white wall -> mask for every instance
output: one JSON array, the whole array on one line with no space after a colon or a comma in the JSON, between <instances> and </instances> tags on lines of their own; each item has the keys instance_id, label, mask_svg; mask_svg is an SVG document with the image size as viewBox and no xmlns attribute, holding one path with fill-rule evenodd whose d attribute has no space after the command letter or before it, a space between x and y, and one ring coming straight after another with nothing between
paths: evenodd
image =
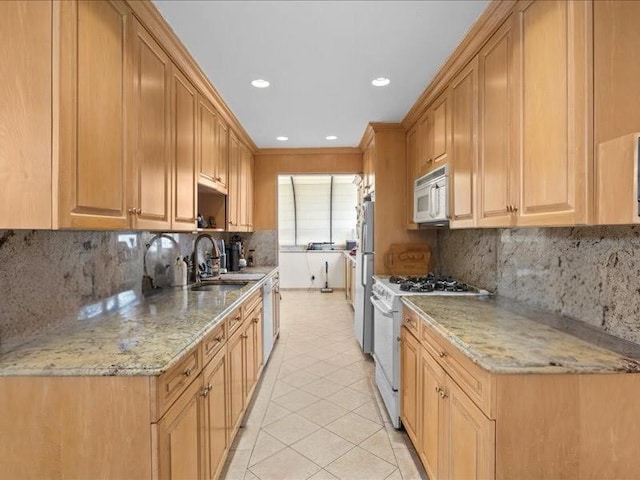
<instances>
[{"instance_id":1,"label":"white wall","mask_svg":"<svg viewBox=\"0 0 640 480\"><path fill-rule=\"evenodd\" d=\"M344 288L344 257L342 251L279 251L279 258L280 284L281 288L323 288L325 283L325 262L329 261L329 278L328 283L330 288ZM311 280L311 275L315 276L315 280Z\"/></svg>"}]
</instances>

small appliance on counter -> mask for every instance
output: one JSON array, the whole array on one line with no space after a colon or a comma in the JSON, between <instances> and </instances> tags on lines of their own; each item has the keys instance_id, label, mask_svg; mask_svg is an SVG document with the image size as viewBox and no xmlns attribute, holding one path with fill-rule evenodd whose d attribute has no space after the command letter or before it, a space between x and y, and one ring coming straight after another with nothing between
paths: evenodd
<instances>
[{"instance_id":1,"label":"small appliance on counter","mask_svg":"<svg viewBox=\"0 0 640 480\"><path fill-rule=\"evenodd\" d=\"M244 261L243 254L243 249L242 240L240 236L236 234L232 236L229 245L227 245L227 255L226 259L227 265L227 271L232 272L239 271L241 267L246 267L246 260L243 262L240 262L241 257ZM240 264L244 262L244 266Z\"/></svg>"}]
</instances>

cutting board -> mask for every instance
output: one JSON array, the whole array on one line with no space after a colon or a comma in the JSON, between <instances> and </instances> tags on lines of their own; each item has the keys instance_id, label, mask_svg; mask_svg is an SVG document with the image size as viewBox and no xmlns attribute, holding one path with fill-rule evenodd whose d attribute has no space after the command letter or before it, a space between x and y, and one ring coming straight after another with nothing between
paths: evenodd
<instances>
[{"instance_id":1,"label":"cutting board","mask_svg":"<svg viewBox=\"0 0 640 480\"><path fill-rule=\"evenodd\" d=\"M389 249L385 254L384 261L386 267L391 275L425 275L428 273L431 259L431 249L428 244L408 243L398 243L396 244L391 244Z\"/></svg>"}]
</instances>

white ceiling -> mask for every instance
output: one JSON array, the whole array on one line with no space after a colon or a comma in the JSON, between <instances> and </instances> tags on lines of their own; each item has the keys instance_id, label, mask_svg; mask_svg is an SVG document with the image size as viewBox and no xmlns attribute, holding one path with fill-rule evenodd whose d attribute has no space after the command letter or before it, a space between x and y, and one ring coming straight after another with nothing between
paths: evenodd
<instances>
[{"instance_id":1,"label":"white ceiling","mask_svg":"<svg viewBox=\"0 0 640 480\"><path fill-rule=\"evenodd\" d=\"M155 4L206 74L259 148L357 146L369 121L400 122L405 115L487 5L487 0L426 1L230 1L154 0ZM258 77L268 80L272 85L265 89L254 88L249 83ZM373 87L370 80L382 76L391 79L390 86ZM278 142L276 137L281 135L289 137L288 142ZM338 140L326 141L326 135L337 135Z\"/></svg>"}]
</instances>

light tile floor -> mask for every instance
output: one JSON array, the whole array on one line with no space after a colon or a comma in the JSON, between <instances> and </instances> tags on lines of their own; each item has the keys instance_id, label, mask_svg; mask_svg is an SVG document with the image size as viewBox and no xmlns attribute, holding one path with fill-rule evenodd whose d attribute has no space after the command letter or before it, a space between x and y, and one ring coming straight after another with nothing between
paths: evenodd
<instances>
[{"instance_id":1,"label":"light tile floor","mask_svg":"<svg viewBox=\"0 0 640 480\"><path fill-rule=\"evenodd\" d=\"M373 382L374 364L370 357L362 354L353 334L353 311L344 298L342 290L326 294L315 291L283 291L281 305L281 334L266 368L252 407L232 446L221 478L229 480L299 480L310 479L373 480L394 479L415 480L427 478L414 449L405 432L393 428Z\"/></svg>"}]
</instances>

